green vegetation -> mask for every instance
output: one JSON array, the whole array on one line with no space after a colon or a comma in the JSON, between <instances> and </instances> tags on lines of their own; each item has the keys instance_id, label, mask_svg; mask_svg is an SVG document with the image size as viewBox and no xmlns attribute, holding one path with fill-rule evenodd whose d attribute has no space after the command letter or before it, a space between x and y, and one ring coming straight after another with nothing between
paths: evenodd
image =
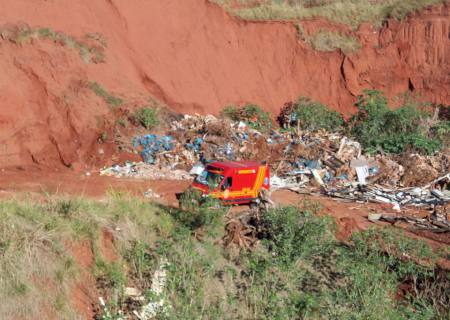
<instances>
[{"instance_id":1,"label":"green vegetation","mask_svg":"<svg viewBox=\"0 0 450 320\"><path fill-rule=\"evenodd\" d=\"M98 41L101 45L89 45L61 32L57 32L49 28L41 28L33 29L27 26L23 26L9 37L9 40L21 44L26 43L34 39L48 39L78 51L82 60L86 63L101 63L105 62L104 48L106 47L106 44L100 34L95 34L97 38L93 39L93 34L89 34L84 38ZM102 39L101 41L96 39Z\"/></svg>"},{"instance_id":2,"label":"green vegetation","mask_svg":"<svg viewBox=\"0 0 450 320\"><path fill-rule=\"evenodd\" d=\"M159 124L158 111L157 109L148 107L143 107L139 109L134 113L135 120L136 119L145 129L150 130L157 126Z\"/></svg>"},{"instance_id":3,"label":"green vegetation","mask_svg":"<svg viewBox=\"0 0 450 320\"><path fill-rule=\"evenodd\" d=\"M302 26L299 22L295 26L297 30L298 36L301 40L306 42L314 49L318 51L333 51L337 49L341 49L346 54L358 51L361 47L360 43L355 37L344 34L334 31L323 29L321 29L317 32L311 36L306 35Z\"/></svg>"},{"instance_id":4,"label":"green vegetation","mask_svg":"<svg viewBox=\"0 0 450 320\"><path fill-rule=\"evenodd\" d=\"M113 107L117 107L123 104L123 100L121 98L117 97L114 96L104 89L101 85L96 82L90 82L89 81L88 86L95 94L103 99L109 106Z\"/></svg>"},{"instance_id":5,"label":"green vegetation","mask_svg":"<svg viewBox=\"0 0 450 320\"><path fill-rule=\"evenodd\" d=\"M213 0L217 3L225 8L231 13L244 19L253 20L295 20L316 17L322 17L332 21L349 25L355 28L364 22L370 22L378 26L387 18L403 19L407 14L419 10L431 5L445 2L445 0L383 0L379 1L363 0L337 0L333 1L325 0L291 0L287 1L281 0L256 1L250 0L238 0L239 6L235 6L236 1L230 0Z\"/></svg>"},{"instance_id":6,"label":"green vegetation","mask_svg":"<svg viewBox=\"0 0 450 320\"><path fill-rule=\"evenodd\" d=\"M288 122L292 125L297 124L301 129L313 131L319 130L334 131L346 131L348 135L361 143L365 151L370 154L381 152L396 154L411 151L429 155L449 146L450 121L438 118L437 114L433 116L428 112L429 106L418 107L421 105L410 99L401 106L395 109L390 107L386 98L381 92L374 90L367 90L358 99L357 106L359 111L346 122L338 112L330 110L327 106L304 97L300 97L296 103L289 104L280 114L279 120L282 125ZM287 120L285 111L291 116Z\"/></svg>"},{"instance_id":7,"label":"green vegetation","mask_svg":"<svg viewBox=\"0 0 450 320\"><path fill-rule=\"evenodd\" d=\"M324 129L330 131L334 131L338 130L343 126L344 122L343 118L341 114L335 111L331 110L324 105L318 102L315 102L305 97L300 97L294 105L293 111L293 115L298 123L302 129L307 130L316 131L314 130Z\"/></svg>"},{"instance_id":8,"label":"green vegetation","mask_svg":"<svg viewBox=\"0 0 450 320\"><path fill-rule=\"evenodd\" d=\"M307 39L312 48L318 51L333 51L339 48L345 53L349 53L358 51L362 47L358 40L353 37L342 34L336 32L325 30L321 30Z\"/></svg>"},{"instance_id":9,"label":"green vegetation","mask_svg":"<svg viewBox=\"0 0 450 320\"><path fill-rule=\"evenodd\" d=\"M442 142L438 137L433 137L430 128L422 126L430 116L427 112L420 110L414 103L408 103L394 110L390 109L386 99L381 92L374 90L367 90L359 99L357 103L358 111L349 121L349 131L357 140L361 142L366 151L370 153L374 153L380 150L389 153L401 153L408 149L427 154L431 154L442 148Z\"/></svg>"},{"instance_id":10,"label":"green vegetation","mask_svg":"<svg viewBox=\"0 0 450 320\"><path fill-rule=\"evenodd\" d=\"M229 118L234 121L242 121L252 128L260 131L265 132L269 131L272 126L272 121L268 112L264 112L258 105L252 104L248 104L240 108L233 106L228 106L224 108L221 112L222 116Z\"/></svg>"},{"instance_id":11,"label":"green vegetation","mask_svg":"<svg viewBox=\"0 0 450 320\"><path fill-rule=\"evenodd\" d=\"M48 310L55 310L60 318L76 318L76 312L69 297L71 285L81 276L74 252L66 246L70 243L88 243L94 254L95 261L90 268L107 303L103 310L109 311L99 319L118 319L119 310L138 309L137 304L124 297L125 286L132 286L141 290L148 301L153 299L150 289L152 276L162 261L166 261L167 282L162 295L169 306L161 317L167 319L376 319L422 319L445 318L448 314L449 293L432 289L436 275L434 266L437 255L423 242L407 238L395 229L375 229L356 234L348 245L343 245L334 238L334 226L330 218L316 215L313 211L288 207L275 209L262 216L260 231L261 243L252 251L240 251L224 248L219 241L224 232L221 209L198 208L197 213L214 218L190 219L191 213L152 204L118 193L112 193L109 198L100 202L83 199L69 199L48 198L42 199L0 200L0 265L2 272L0 279L0 318L46 318ZM117 260L111 261L104 252L104 229L113 234ZM407 295L401 300L396 299L397 286L406 280L416 294ZM442 288L448 288L448 277L439 279Z\"/></svg>"}]
</instances>

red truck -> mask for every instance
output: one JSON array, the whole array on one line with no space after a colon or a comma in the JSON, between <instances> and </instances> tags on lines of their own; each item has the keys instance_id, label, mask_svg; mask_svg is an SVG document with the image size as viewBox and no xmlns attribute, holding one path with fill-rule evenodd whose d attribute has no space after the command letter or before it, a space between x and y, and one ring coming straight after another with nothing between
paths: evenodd
<instances>
[{"instance_id":1,"label":"red truck","mask_svg":"<svg viewBox=\"0 0 450 320\"><path fill-rule=\"evenodd\" d=\"M253 202L258 199L259 193L262 189L270 190L270 173L269 167L265 164L254 161L231 161L229 162L214 162L207 165L205 169L192 183L192 187L201 191L203 195L209 195L213 197L222 200L224 204L245 204Z\"/></svg>"}]
</instances>

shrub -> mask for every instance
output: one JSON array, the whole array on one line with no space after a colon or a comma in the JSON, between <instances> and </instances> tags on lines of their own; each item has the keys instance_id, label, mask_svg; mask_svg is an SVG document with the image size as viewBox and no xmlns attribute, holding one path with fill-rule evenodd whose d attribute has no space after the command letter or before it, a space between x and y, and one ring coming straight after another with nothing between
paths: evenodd
<instances>
[{"instance_id":1,"label":"shrub","mask_svg":"<svg viewBox=\"0 0 450 320\"><path fill-rule=\"evenodd\" d=\"M202 193L200 190L190 187L185 190L180 196L179 201L180 208L184 210L194 210L200 206L200 203L202 199Z\"/></svg>"},{"instance_id":2,"label":"shrub","mask_svg":"<svg viewBox=\"0 0 450 320\"><path fill-rule=\"evenodd\" d=\"M298 209L294 207L284 207L270 210L262 217L265 228L266 236L269 242L269 248L277 255L277 259L287 264L294 262L298 259L308 259L315 255L329 253L329 249L331 249L334 242L334 237L331 232L332 228L331 220L323 217L319 217L309 212L302 212Z\"/></svg>"},{"instance_id":3,"label":"shrub","mask_svg":"<svg viewBox=\"0 0 450 320\"><path fill-rule=\"evenodd\" d=\"M448 147L450 143L450 121L444 121L446 120L442 121L441 121L434 125L430 128L432 136L442 142L442 145Z\"/></svg>"},{"instance_id":4,"label":"shrub","mask_svg":"<svg viewBox=\"0 0 450 320\"><path fill-rule=\"evenodd\" d=\"M159 124L158 111L158 110L154 108L144 107L139 109L135 112L135 117L138 122L148 130L152 129L158 125Z\"/></svg>"},{"instance_id":5,"label":"shrub","mask_svg":"<svg viewBox=\"0 0 450 320\"><path fill-rule=\"evenodd\" d=\"M295 119L299 124L302 129L310 130L315 131L315 130L324 129L330 131L335 131L341 128L344 122L343 118L341 114L335 111L329 109L324 105L318 102L315 102L305 97L300 97L293 107L293 115Z\"/></svg>"},{"instance_id":6,"label":"shrub","mask_svg":"<svg viewBox=\"0 0 450 320\"><path fill-rule=\"evenodd\" d=\"M240 108L233 106L228 106L223 109L221 113L222 116L229 118L234 121L242 121L252 128L259 131L264 132L269 131L272 126L272 121L269 113L262 110L258 105L252 104L248 104Z\"/></svg>"},{"instance_id":7,"label":"shrub","mask_svg":"<svg viewBox=\"0 0 450 320\"><path fill-rule=\"evenodd\" d=\"M410 149L421 153L432 154L441 148L441 142L437 139L430 138L429 132L421 132L420 128L420 124L423 119L430 116L425 112L420 110L413 104L407 104L395 110L391 110L388 105L387 99L383 96L381 92L374 90L366 90L363 95L359 97L357 104L358 112L350 119L349 123L350 133L360 142L368 153L373 153L379 150L389 153L400 153Z\"/></svg>"},{"instance_id":8,"label":"shrub","mask_svg":"<svg viewBox=\"0 0 450 320\"><path fill-rule=\"evenodd\" d=\"M239 121L240 119L239 110L240 109L235 106L225 106L221 112L221 116L224 117L228 118L234 121Z\"/></svg>"},{"instance_id":9,"label":"shrub","mask_svg":"<svg viewBox=\"0 0 450 320\"><path fill-rule=\"evenodd\" d=\"M221 217L224 215L225 211L220 202L220 200L209 197L202 198L201 193L197 190L189 188L180 196L180 205L182 209L173 211L174 218L185 227L189 228L190 230L194 230L204 226L216 226L221 221Z\"/></svg>"}]
</instances>

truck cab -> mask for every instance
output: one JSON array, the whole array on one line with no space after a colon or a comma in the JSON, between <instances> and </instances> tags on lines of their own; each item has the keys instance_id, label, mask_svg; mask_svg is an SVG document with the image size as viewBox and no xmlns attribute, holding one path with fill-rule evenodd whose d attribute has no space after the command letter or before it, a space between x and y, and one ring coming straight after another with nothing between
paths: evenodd
<instances>
[{"instance_id":1,"label":"truck cab","mask_svg":"<svg viewBox=\"0 0 450 320\"><path fill-rule=\"evenodd\" d=\"M263 189L269 190L270 186L270 176L269 167L265 164L259 163L255 161L232 161L228 162L214 162L207 165L205 169L192 183L192 187L201 191L203 195L208 195L214 198L220 199L225 204L245 204L253 202L258 198L259 192Z\"/></svg>"}]
</instances>

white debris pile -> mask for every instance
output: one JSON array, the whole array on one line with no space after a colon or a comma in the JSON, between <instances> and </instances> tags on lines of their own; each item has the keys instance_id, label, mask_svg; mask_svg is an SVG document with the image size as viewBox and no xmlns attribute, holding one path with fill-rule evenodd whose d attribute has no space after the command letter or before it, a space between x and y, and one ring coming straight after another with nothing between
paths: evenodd
<instances>
[{"instance_id":1,"label":"white debris pile","mask_svg":"<svg viewBox=\"0 0 450 320\"><path fill-rule=\"evenodd\" d=\"M118 311L117 314L113 313L109 308L105 301L102 297L99 297L99 303L103 310L103 319L109 319L122 320L126 320L127 318L123 313L122 309Z\"/></svg>"},{"instance_id":2,"label":"white debris pile","mask_svg":"<svg viewBox=\"0 0 450 320\"><path fill-rule=\"evenodd\" d=\"M172 168L168 167L160 167L142 162L127 162L124 166L116 165L111 167L105 168L100 171L100 175L105 176L111 176L119 178L134 178L154 180L189 180L193 177L186 171Z\"/></svg>"},{"instance_id":3,"label":"white debris pile","mask_svg":"<svg viewBox=\"0 0 450 320\"><path fill-rule=\"evenodd\" d=\"M151 189L149 189L145 192L144 193L144 197L149 198L158 198L162 197Z\"/></svg>"},{"instance_id":4,"label":"white debris pile","mask_svg":"<svg viewBox=\"0 0 450 320\"><path fill-rule=\"evenodd\" d=\"M150 291L151 291L152 301L151 301L142 307L140 312L134 310L133 313L141 320L146 320L154 318L159 314L165 314L170 306L167 303L163 295L167 280L167 273L166 268L170 265L166 259L163 259L160 264L158 269L155 272L152 278L152 283Z\"/></svg>"},{"instance_id":5,"label":"white debris pile","mask_svg":"<svg viewBox=\"0 0 450 320\"><path fill-rule=\"evenodd\" d=\"M407 205L418 206L433 206L447 204L450 200L450 194L449 190L441 188L442 184L446 186L450 184L450 173L436 179L432 182L424 187L395 188L388 188L377 185L358 185L354 183L343 187L335 188L331 186L323 188L322 192L327 195L333 197L356 201L383 203L392 204L394 209L398 211L401 207Z\"/></svg>"}]
</instances>

